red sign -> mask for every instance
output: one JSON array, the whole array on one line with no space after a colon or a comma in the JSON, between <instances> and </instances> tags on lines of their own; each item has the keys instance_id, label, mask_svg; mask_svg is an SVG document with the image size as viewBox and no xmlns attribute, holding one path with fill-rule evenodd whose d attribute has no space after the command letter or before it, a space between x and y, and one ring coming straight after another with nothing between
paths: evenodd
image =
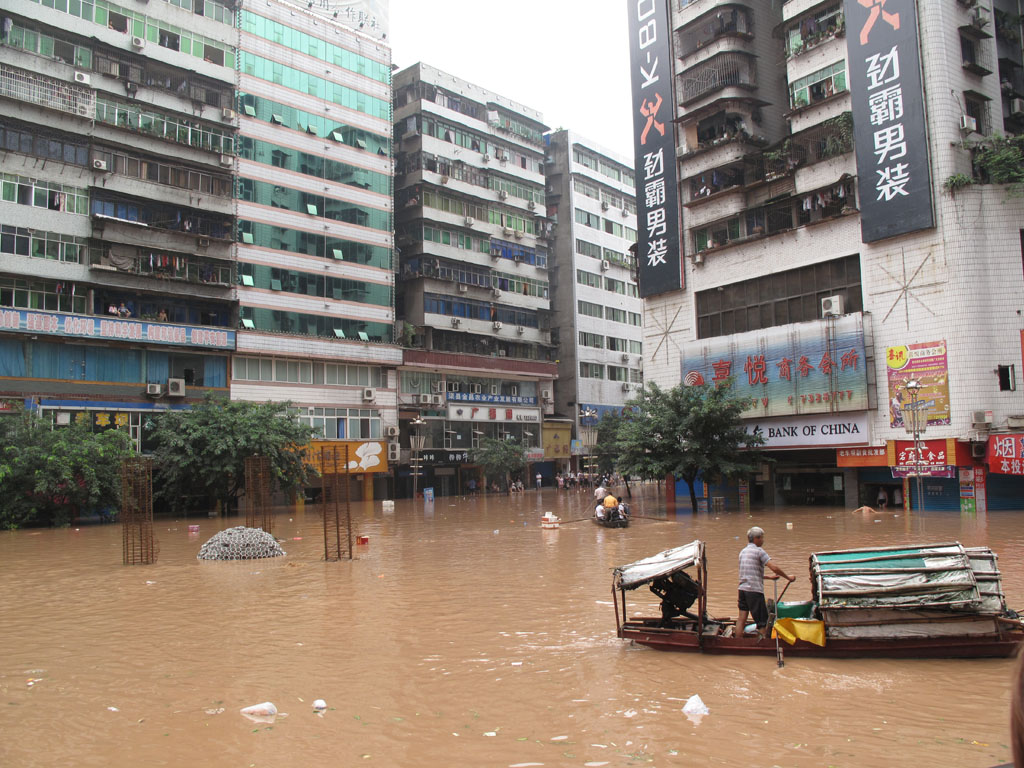
<instances>
[{"instance_id":1,"label":"red sign","mask_svg":"<svg viewBox=\"0 0 1024 768\"><path fill-rule=\"evenodd\" d=\"M1024 436L1017 434L1009 434L989 436L988 458L990 473L1024 475Z\"/></svg>"},{"instance_id":2,"label":"red sign","mask_svg":"<svg viewBox=\"0 0 1024 768\"><path fill-rule=\"evenodd\" d=\"M842 448L836 450L837 467L849 467L888 466L887 449L883 447L862 447L858 448Z\"/></svg>"}]
</instances>

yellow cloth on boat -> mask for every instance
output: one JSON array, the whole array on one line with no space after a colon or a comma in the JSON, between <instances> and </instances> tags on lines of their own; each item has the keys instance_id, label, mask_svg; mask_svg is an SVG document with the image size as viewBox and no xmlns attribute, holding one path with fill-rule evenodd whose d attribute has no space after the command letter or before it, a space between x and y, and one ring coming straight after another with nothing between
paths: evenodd
<instances>
[{"instance_id":1,"label":"yellow cloth on boat","mask_svg":"<svg viewBox=\"0 0 1024 768\"><path fill-rule=\"evenodd\" d=\"M772 637L777 637L792 645L798 639L825 647L825 635L824 622L819 620L784 618L778 618L773 626Z\"/></svg>"}]
</instances>

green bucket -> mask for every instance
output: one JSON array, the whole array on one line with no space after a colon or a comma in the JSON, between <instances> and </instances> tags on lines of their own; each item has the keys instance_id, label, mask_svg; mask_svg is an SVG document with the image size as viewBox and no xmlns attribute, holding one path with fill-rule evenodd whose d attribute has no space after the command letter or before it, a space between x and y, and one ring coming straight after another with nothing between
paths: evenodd
<instances>
[{"instance_id":1,"label":"green bucket","mask_svg":"<svg viewBox=\"0 0 1024 768\"><path fill-rule=\"evenodd\" d=\"M780 618L789 618L808 619L812 617L815 605L813 601L806 601L802 602L780 602L777 607L777 616Z\"/></svg>"}]
</instances>

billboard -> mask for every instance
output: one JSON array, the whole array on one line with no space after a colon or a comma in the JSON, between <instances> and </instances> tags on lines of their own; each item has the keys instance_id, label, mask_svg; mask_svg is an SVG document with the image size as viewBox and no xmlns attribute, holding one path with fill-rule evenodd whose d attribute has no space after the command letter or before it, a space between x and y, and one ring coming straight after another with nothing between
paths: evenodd
<instances>
[{"instance_id":1,"label":"billboard","mask_svg":"<svg viewBox=\"0 0 1024 768\"><path fill-rule=\"evenodd\" d=\"M868 392L863 321L863 316L857 313L839 317L832 321L814 321L690 342L682 346L681 374L683 383L694 385L708 383L715 384L734 378L733 389L737 396L749 398L750 404L743 414L744 419L801 414L864 411L868 409Z\"/></svg>"},{"instance_id":2,"label":"billboard","mask_svg":"<svg viewBox=\"0 0 1024 768\"><path fill-rule=\"evenodd\" d=\"M889 411L890 427L895 428L913 427L911 408L913 400L906 388L906 382L912 379L920 383L917 397L919 414L918 427L922 430L928 426L947 425L951 423L947 357L945 340L886 348L886 365L889 400Z\"/></svg>"},{"instance_id":3,"label":"billboard","mask_svg":"<svg viewBox=\"0 0 1024 768\"><path fill-rule=\"evenodd\" d=\"M915 0L844 0L849 72L861 215L862 240L867 243L935 226L932 199L922 80L919 55L917 9Z\"/></svg>"},{"instance_id":4,"label":"billboard","mask_svg":"<svg viewBox=\"0 0 1024 768\"><path fill-rule=\"evenodd\" d=\"M630 53L637 207L637 239L638 287L640 298L681 289L683 285L674 126L673 69L669 15L666 0L627 0L629 16Z\"/></svg>"}]
</instances>

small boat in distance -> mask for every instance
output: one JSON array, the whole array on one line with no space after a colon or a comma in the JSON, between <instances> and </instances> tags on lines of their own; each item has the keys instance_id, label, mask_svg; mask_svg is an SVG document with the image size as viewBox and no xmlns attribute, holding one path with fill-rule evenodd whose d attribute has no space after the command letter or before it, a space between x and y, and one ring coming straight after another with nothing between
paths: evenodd
<instances>
[{"instance_id":1,"label":"small boat in distance","mask_svg":"<svg viewBox=\"0 0 1024 768\"><path fill-rule=\"evenodd\" d=\"M592 519L597 524L609 528L625 528L629 526L629 517L628 506L620 503L620 507L603 507L596 509Z\"/></svg>"},{"instance_id":2,"label":"small boat in distance","mask_svg":"<svg viewBox=\"0 0 1024 768\"><path fill-rule=\"evenodd\" d=\"M859 549L811 554L812 601L777 605L776 636L786 640L785 653L798 656L838 657L963 658L1011 656L1024 639L1024 624L1018 614L1006 608L995 552L983 547L966 548L957 542L945 544ZM618 637L661 650L764 655L776 655L778 639L743 636L731 618L714 618L707 610L708 573L704 541L697 540L613 570L613 589ZM648 610L657 609L661 615L627 616L627 594L646 584L659 603L648 602Z\"/></svg>"}]
</instances>

